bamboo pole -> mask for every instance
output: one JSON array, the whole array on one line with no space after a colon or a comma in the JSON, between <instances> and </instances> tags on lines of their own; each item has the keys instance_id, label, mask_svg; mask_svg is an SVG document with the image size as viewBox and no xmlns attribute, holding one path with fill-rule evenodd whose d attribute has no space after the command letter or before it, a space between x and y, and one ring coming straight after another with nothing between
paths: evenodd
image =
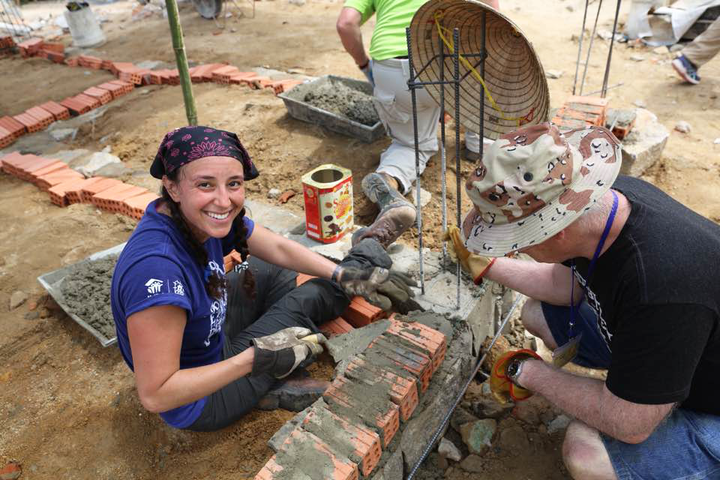
<instances>
[{"instance_id":1,"label":"bamboo pole","mask_svg":"<svg viewBox=\"0 0 720 480\"><path fill-rule=\"evenodd\" d=\"M179 19L179 15L176 0L165 0L167 9L168 17L179 76L180 82L182 89L187 119L189 125L197 125L197 116L186 54L184 45L182 29Z\"/></svg>"}]
</instances>

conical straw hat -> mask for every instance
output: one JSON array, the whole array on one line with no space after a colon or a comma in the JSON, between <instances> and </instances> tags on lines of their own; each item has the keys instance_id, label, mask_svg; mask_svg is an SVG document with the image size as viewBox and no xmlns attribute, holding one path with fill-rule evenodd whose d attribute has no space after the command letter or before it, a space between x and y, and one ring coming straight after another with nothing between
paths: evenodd
<instances>
[{"instance_id":1,"label":"conical straw hat","mask_svg":"<svg viewBox=\"0 0 720 480\"><path fill-rule=\"evenodd\" d=\"M459 63L460 87L460 123L468 130L479 133L480 100L484 87L479 78L483 77L487 91L484 108L484 137L493 139L523 126L537 124L546 121L549 103L549 92L543 68L532 46L516 25L493 8L474 0L430 0L417 11L411 23L411 52L414 69L418 74L418 80L424 82L452 80L454 75L453 48L453 28L459 28L459 53L462 58ZM455 84L444 85L446 111L455 116ZM484 73L479 65L482 48L482 17L485 13L485 47L487 54L484 64ZM442 85L425 85L429 93L440 105ZM444 52L444 72L441 57Z\"/></svg>"}]
</instances>

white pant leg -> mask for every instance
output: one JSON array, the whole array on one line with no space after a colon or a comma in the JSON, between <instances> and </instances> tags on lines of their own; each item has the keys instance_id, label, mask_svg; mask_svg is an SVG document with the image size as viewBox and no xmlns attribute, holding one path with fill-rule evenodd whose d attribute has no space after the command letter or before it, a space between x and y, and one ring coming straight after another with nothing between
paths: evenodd
<instances>
[{"instance_id":1,"label":"white pant leg","mask_svg":"<svg viewBox=\"0 0 720 480\"><path fill-rule=\"evenodd\" d=\"M470 151L475 153L479 153L480 149L480 135L471 131L465 131L465 142L466 146ZM487 149L494 141L490 139L484 138L483 143L484 147L483 152L487 151Z\"/></svg>"},{"instance_id":2,"label":"white pant leg","mask_svg":"<svg viewBox=\"0 0 720 480\"><path fill-rule=\"evenodd\" d=\"M392 140L391 145L381 154L380 163L377 172L382 172L397 178L401 184L402 193L406 193L416 179L414 132L412 114L412 97L407 85L409 77L409 65L407 59L391 59L373 62L373 75L375 83L374 94L374 102L379 116ZM424 89L416 89L416 102L419 158L419 172L423 172L428 161L438 150L437 132L439 123L440 108Z\"/></svg>"}]
</instances>

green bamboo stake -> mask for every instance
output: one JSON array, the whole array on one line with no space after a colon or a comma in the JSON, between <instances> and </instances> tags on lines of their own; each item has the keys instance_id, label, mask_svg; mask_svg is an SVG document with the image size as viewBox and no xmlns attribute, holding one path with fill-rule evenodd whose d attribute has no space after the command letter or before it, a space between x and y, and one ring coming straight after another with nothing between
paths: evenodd
<instances>
[{"instance_id":1,"label":"green bamboo stake","mask_svg":"<svg viewBox=\"0 0 720 480\"><path fill-rule=\"evenodd\" d=\"M193 126L197 125L197 116L189 71L183 38L182 28L180 24L178 10L176 0L165 0L168 14L168 19L170 27L180 82L182 89L186 113L188 124Z\"/></svg>"}]
</instances>

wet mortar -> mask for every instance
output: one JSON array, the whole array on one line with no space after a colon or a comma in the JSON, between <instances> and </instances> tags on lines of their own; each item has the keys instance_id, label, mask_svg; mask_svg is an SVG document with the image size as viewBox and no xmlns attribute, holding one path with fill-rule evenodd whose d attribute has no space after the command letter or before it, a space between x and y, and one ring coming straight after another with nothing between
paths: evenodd
<instances>
[{"instance_id":1,"label":"wet mortar","mask_svg":"<svg viewBox=\"0 0 720 480\"><path fill-rule=\"evenodd\" d=\"M110 305L110 293L112 276L118 256L113 255L98 260L82 262L71 267L71 271L62 282L61 287L64 302L69 308L68 313L72 313L90 325L106 338L110 339L116 336L115 326Z\"/></svg>"},{"instance_id":2,"label":"wet mortar","mask_svg":"<svg viewBox=\"0 0 720 480\"><path fill-rule=\"evenodd\" d=\"M320 84L313 90L306 93L302 100L307 103L318 108L343 116L349 119L367 126L372 126L378 123L379 119L372 100L372 96L360 91L354 89L338 81L329 81L326 83Z\"/></svg>"}]
</instances>

